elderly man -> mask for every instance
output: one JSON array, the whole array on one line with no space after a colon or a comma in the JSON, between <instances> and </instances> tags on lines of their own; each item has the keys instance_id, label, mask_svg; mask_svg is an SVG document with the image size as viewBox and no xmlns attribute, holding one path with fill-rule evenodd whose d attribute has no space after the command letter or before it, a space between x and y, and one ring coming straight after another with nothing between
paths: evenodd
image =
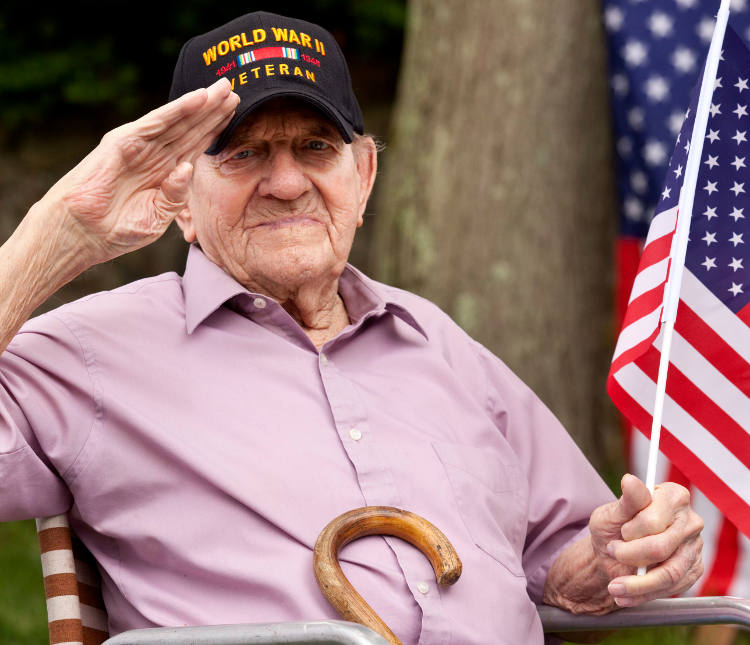
<instances>
[{"instance_id":1,"label":"elderly man","mask_svg":"<svg viewBox=\"0 0 750 645\"><path fill-rule=\"evenodd\" d=\"M36 203L0 253L0 331L4 353L0 362L0 520L69 512L72 525L100 562L111 632L142 626L314 619L335 615L316 587L311 568L312 548L323 525L345 510L366 505L393 505L421 514L443 530L463 559L463 577L451 589L437 589L425 557L401 540L372 536L343 550L343 570L404 643L539 643L543 638L533 603L542 601L580 612L604 612L682 591L700 574L700 523L683 488L665 483L651 496L640 480L626 475L616 502L553 416L497 358L467 336L433 305L412 294L372 281L346 262L376 174L376 147L364 129L343 57L331 35L316 25L266 13L252 13L190 41L180 54L173 82L173 102L106 135L98 147ZM157 239L174 218L191 247L184 275L164 274L74 302L24 324L33 309L79 272ZM632 575L639 564L651 567L643 577Z\"/></svg>"}]
</instances>

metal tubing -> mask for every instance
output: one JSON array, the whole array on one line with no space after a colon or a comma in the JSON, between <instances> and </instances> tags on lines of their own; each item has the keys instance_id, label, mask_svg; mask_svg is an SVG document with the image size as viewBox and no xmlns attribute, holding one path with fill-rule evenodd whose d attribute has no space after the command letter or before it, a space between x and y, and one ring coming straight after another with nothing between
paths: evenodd
<instances>
[{"instance_id":1,"label":"metal tubing","mask_svg":"<svg viewBox=\"0 0 750 645\"><path fill-rule=\"evenodd\" d=\"M750 627L750 599L727 596L715 597L677 598L654 600L637 607L621 609L602 616L576 615L558 608L544 605L537 608L545 631L549 633L581 631L591 631L629 628L705 624L735 624Z\"/></svg>"},{"instance_id":2,"label":"metal tubing","mask_svg":"<svg viewBox=\"0 0 750 645\"><path fill-rule=\"evenodd\" d=\"M388 645L383 638L368 628L353 623L332 621L271 623L259 624L140 629L124 632L107 640L103 645L271 645L275 644L298 645L314 644L321 645ZM578 615L550 606L539 606L538 611L546 633L627 629L631 628L705 624L737 624L750 628L750 599L723 597L680 598L656 600L637 607L618 610L604 616Z\"/></svg>"},{"instance_id":3,"label":"metal tubing","mask_svg":"<svg viewBox=\"0 0 750 645\"><path fill-rule=\"evenodd\" d=\"M331 620L329 621L269 623L259 624L207 626L139 629L126 631L108 639L103 645L271 645L275 644L298 645L316 644L321 645L388 645L380 635L363 626L342 621Z\"/></svg>"}]
</instances>

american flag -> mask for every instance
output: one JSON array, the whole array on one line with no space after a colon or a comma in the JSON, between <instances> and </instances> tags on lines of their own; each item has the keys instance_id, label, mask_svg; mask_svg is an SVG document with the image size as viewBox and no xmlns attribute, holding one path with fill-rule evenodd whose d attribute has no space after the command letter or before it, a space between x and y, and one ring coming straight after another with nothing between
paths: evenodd
<instances>
[{"instance_id":1,"label":"american flag","mask_svg":"<svg viewBox=\"0 0 750 645\"><path fill-rule=\"evenodd\" d=\"M750 77L750 61L740 38L728 34L712 109L696 195L684 283L668 380L662 450L750 536L750 463L750 384L748 330L750 291L750 269L747 195L750 191L750 115L750 93L739 81ZM618 157L618 181L622 207L618 255L618 310L622 320L641 251L656 206L649 247L644 255L636 289L642 295L632 301L628 322L633 322L638 307L646 313L648 300L661 303L657 284L666 274L664 254L668 253L693 119L682 122L691 89L700 81L701 65L709 44L719 0L606 0L603 15L609 36L612 95ZM650 428L660 341L653 319L626 331L616 352L608 385L613 400L635 426L648 434ZM704 581L703 591L750 595L750 542L727 523L707 517L707 577L721 572L724 582ZM750 37L750 8L744 0L733 2L730 22L743 36ZM725 580L745 575L738 592ZM668 149L683 126L668 168ZM699 507L705 498L698 492L695 497ZM676 471L662 468L674 480ZM700 510L706 516L707 500ZM644 444L636 436L633 445Z\"/></svg>"}]
</instances>

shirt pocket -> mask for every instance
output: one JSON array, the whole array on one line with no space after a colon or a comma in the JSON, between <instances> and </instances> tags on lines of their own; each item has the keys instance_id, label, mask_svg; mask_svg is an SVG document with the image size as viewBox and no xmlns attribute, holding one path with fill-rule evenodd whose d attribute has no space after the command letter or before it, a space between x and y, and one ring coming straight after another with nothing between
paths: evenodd
<instances>
[{"instance_id":1,"label":"shirt pocket","mask_svg":"<svg viewBox=\"0 0 750 645\"><path fill-rule=\"evenodd\" d=\"M524 576L521 559L527 523L524 500L524 481L520 467L494 448L481 448L460 444L432 442L432 446L442 464L454 494L457 508L464 524L472 539L477 546L516 576Z\"/></svg>"}]
</instances>

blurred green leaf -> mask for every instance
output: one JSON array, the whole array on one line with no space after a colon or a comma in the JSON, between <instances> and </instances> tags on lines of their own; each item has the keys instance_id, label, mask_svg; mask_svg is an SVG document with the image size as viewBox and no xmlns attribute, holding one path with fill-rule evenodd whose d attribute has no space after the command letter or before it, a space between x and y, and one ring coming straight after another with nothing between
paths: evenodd
<instances>
[{"instance_id":1,"label":"blurred green leaf","mask_svg":"<svg viewBox=\"0 0 750 645\"><path fill-rule=\"evenodd\" d=\"M175 60L182 45L188 39L235 18L240 12L235 5L218 5L212 0L186 0L180 3L113 0L107 3L106 13L114 19L95 22L100 28L91 30L92 18L102 15L103 5L91 0L46 5L41 15L30 15L30 5L19 0L7 0L0 7L0 123L7 133L48 121L65 113L87 117L99 114L115 123L134 116L166 100ZM400 60L406 0L310 0L304 3L290 0L277 0L271 9L275 12L314 21L326 27L339 38L348 60L377 60L380 69L390 68L395 78ZM247 2L241 11L268 9L267 3Z\"/></svg>"},{"instance_id":2,"label":"blurred green leaf","mask_svg":"<svg viewBox=\"0 0 750 645\"><path fill-rule=\"evenodd\" d=\"M4 645L46 645L48 641L46 622L46 615L40 558L34 521L0 524L0 570L3 574L0 580L0 642Z\"/></svg>"}]
</instances>

